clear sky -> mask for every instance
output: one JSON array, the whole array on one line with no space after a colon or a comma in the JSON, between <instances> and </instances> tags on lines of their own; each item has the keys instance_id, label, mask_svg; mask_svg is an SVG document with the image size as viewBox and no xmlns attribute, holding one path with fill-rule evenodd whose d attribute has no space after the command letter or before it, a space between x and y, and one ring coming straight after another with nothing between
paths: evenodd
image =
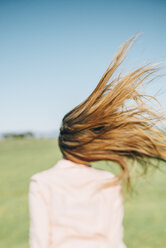
<instances>
[{"instance_id":1,"label":"clear sky","mask_svg":"<svg viewBox=\"0 0 166 248\"><path fill-rule=\"evenodd\" d=\"M111 1L102 0L86 1L51 1L27 0L23 1L19 0L0 0L0 132L16 131L51 131L59 128L64 114L66 113L85 99L95 87L111 60L120 45L134 34L138 32L144 32L136 41L128 54L122 69L129 71L135 67L151 61L166 63L166 1L162 0L155 1L151 0L143 1L125 1L121 0ZM160 93L157 97L166 110L166 75L152 83L147 93L155 94L160 87ZM161 74L166 73L166 69L162 69Z\"/></svg>"}]
</instances>

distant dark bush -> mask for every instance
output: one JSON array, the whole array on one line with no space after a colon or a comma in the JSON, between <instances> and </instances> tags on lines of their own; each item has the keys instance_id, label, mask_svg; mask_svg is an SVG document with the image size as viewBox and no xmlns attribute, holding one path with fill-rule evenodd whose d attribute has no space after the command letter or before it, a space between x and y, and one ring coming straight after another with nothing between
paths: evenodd
<instances>
[{"instance_id":1,"label":"distant dark bush","mask_svg":"<svg viewBox=\"0 0 166 248\"><path fill-rule=\"evenodd\" d=\"M31 132L26 132L22 133L7 133L3 134L3 138L33 138L34 136L35 135Z\"/></svg>"}]
</instances>

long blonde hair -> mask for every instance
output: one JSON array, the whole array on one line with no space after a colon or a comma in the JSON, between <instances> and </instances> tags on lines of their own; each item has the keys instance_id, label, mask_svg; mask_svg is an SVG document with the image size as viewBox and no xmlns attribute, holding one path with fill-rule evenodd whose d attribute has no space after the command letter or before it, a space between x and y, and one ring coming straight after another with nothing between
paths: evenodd
<instances>
[{"instance_id":1,"label":"long blonde hair","mask_svg":"<svg viewBox=\"0 0 166 248\"><path fill-rule=\"evenodd\" d=\"M148 77L160 69L159 65L150 65L150 63L144 65L123 76L119 73L117 77L113 78L110 83L109 80L113 75L116 70L123 61L129 49L139 34L138 32L125 42L120 47L107 68L96 87L87 99L74 108L64 116L62 122L58 139L59 146L64 158L72 161L90 166L90 162L103 160L114 161L118 163L122 169L118 179L127 179L127 185L130 186L130 173L126 158L131 158L138 161L146 169L151 162L149 158L166 161L166 138L160 129L156 125L157 122L165 119L164 114L159 113L146 106L145 99L149 98L158 101L155 97L145 94L141 94L138 90L138 86L142 84ZM134 106L129 105L130 100L134 101Z\"/></svg>"}]
</instances>

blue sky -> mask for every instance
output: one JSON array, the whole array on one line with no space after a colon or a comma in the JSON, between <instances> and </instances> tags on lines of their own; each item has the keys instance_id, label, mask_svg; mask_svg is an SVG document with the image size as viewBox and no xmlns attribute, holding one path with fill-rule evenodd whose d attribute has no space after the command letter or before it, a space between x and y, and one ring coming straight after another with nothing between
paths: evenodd
<instances>
[{"instance_id":1,"label":"blue sky","mask_svg":"<svg viewBox=\"0 0 166 248\"><path fill-rule=\"evenodd\" d=\"M0 0L0 7L0 116L0 132L17 131L51 131L59 128L64 114L84 100L96 86L100 78L106 69L111 59L121 44L131 36L138 32L144 32L136 41L130 50L124 63L121 68L124 72L129 71L140 65L151 61L166 63L166 2L164 1L104 1L40 1L36 0L30 1L18 1ZM166 76L154 81L146 92L154 95L160 88L160 93L157 98L165 109L166 103ZM166 74L165 67L160 73Z\"/></svg>"}]
</instances>

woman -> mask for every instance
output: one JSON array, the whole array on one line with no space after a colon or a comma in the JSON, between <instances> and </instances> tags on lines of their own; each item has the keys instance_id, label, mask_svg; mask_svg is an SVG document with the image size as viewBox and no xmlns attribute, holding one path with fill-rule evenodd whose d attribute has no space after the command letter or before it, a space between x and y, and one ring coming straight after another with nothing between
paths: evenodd
<instances>
[{"instance_id":1,"label":"woman","mask_svg":"<svg viewBox=\"0 0 166 248\"><path fill-rule=\"evenodd\" d=\"M155 124L166 117L158 113L147 106L145 100L149 97L155 99L154 97L142 94L138 91L138 87L151 75L159 69L159 67L150 65L144 65L125 75L120 74L109 82L115 71L123 61L129 49L139 34L135 34L121 46L108 67L97 86L87 99L77 106L64 116L60 130L59 139L59 146L63 156L52 168L35 174L30 178L29 195L30 225L29 238L30 248L126 248L123 239L123 202L121 182L126 182L126 186L131 186L129 165L128 160L137 161L146 170L152 162L158 160L166 161L166 139L163 134ZM112 172L97 169L92 167L90 163L101 160L114 161L121 167L121 173L116 176ZM130 105L128 101L133 101L135 105Z\"/></svg>"}]
</instances>

